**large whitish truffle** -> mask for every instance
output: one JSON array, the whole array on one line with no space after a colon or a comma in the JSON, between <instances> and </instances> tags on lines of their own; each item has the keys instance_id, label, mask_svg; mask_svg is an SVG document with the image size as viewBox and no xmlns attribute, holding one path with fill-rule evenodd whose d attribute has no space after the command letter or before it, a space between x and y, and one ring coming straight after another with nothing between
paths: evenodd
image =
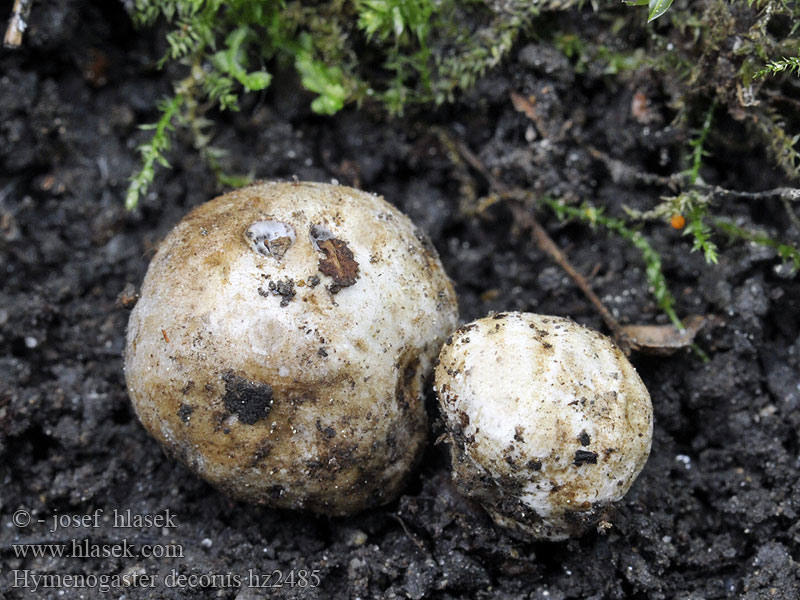
<instances>
[{"instance_id":1,"label":"large whitish truffle","mask_svg":"<svg viewBox=\"0 0 800 600\"><path fill-rule=\"evenodd\" d=\"M422 396L423 383L444 340L458 321L455 293L430 242L405 216L378 196L345 187L312 183L263 183L226 194L196 208L177 225L160 246L149 267L129 323L125 359L127 389L141 423L173 455L212 484L241 499L335 515L348 514L392 500L398 493L427 440L427 422Z\"/></svg>"},{"instance_id":2,"label":"large whitish truffle","mask_svg":"<svg viewBox=\"0 0 800 600\"><path fill-rule=\"evenodd\" d=\"M607 507L624 496L643 467L650 452L652 433L652 406L646 387L623 353L608 338L568 319L524 313L500 313L460 327L443 348L436 369L435 382L451 448L453 480L460 492L479 501L498 524L525 539L559 540L578 535L597 522Z\"/></svg>"}]
</instances>

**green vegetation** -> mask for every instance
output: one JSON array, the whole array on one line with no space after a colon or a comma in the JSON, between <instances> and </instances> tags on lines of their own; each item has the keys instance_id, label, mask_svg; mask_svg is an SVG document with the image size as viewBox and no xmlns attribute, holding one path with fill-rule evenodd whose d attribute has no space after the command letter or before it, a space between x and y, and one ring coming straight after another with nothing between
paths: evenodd
<instances>
[{"instance_id":1,"label":"green vegetation","mask_svg":"<svg viewBox=\"0 0 800 600\"><path fill-rule=\"evenodd\" d=\"M146 27L161 19L168 23L167 50L160 63L177 62L184 65L189 75L176 83L173 97L160 105L162 114L155 125L152 140L141 147L142 167L132 180L126 200L131 209L152 181L155 164L163 165L173 128L184 125L192 130L195 147L208 159L216 151L204 152L212 136L204 116L209 109L238 110L240 95L266 89L272 76L264 67L277 61L294 65L304 87L318 96L310 103L314 112L331 115L349 104L381 103L390 114L402 114L409 106L448 103L505 57L521 34L534 32L530 26L540 12L584 5L578 0L505 0L336 0L325 2L299 0L132 0L131 15L136 23ZM716 0L673 6L672 0L626 0L627 4L648 6L648 18L672 26L667 30L692 40L676 45L674 35L656 34L649 48L613 48L581 39L579 34L556 30L550 34L558 47L573 60L576 73L599 61L609 76L651 66L685 79L684 107L689 107L698 94L706 94L709 82L720 81L715 92L722 107L743 111L747 122L786 173L800 176L800 154L796 147L800 138L787 132L784 111L756 97L766 74L798 73L800 56L769 60L773 56L800 47L794 24L782 37L768 32L768 25L783 17L800 23L800 3L784 0L750 0L742 4ZM615 32L636 23L638 12L603 7L614 17L608 25ZM723 57L738 70L734 78L713 71ZM723 41L740 38L743 42L733 51L723 51Z\"/></svg>"},{"instance_id":2,"label":"green vegetation","mask_svg":"<svg viewBox=\"0 0 800 600\"><path fill-rule=\"evenodd\" d=\"M666 278L663 273L661 255L655 250L642 233L634 229L623 219L610 217L603 214L603 210L588 203L584 203L577 207L566 204L562 201L550 198L545 198L541 201L552 210L560 220L572 219L589 225L593 228L600 226L612 233L619 235L639 250L645 265L645 273L651 292L659 307L679 330L684 328L675 310L675 300L669 289Z\"/></svg>"},{"instance_id":3,"label":"green vegetation","mask_svg":"<svg viewBox=\"0 0 800 600\"><path fill-rule=\"evenodd\" d=\"M183 96L177 95L171 99L163 101L158 105L162 116L156 124L142 126L143 129L153 129L154 133L149 143L142 144L138 148L142 162L140 170L131 178L126 197L126 208L132 209L137 205L139 198L153 181L155 174L155 165L159 164L165 167L170 167L165 156L171 145L170 131L174 130L173 121L176 117L183 101Z\"/></svg>"},{"instance_id":4,"label":"green vegetation","mask_svg":"<svg viewBox=\"0 0 800 600\"><path fill-rule=\"evenodd\" d=\"M458 91L471 87L487 70L499 64L539 10L553 3L563 8L576 2L569 0L486 2L478 0L336 0L329 2L266 0L133 0L132 17L139 26L153 25L159 18L167 21L171 28L166 38L168 48L160 64L172 61L184 65L190 75L175 85L174 96L160 105L162 114L154 128L153 139L141 147L142 166L132 179L127 196L127 207L132 209L153 179L155 164L166 165L164 154L170 146L169 136L176 125L189 127L194 135L195 147L201 152L208 146L207 121L200 128L194 125L211 108L238 110L240 94L265 90L272 76L261 66L276 61L293 64L305 88L317 95L310 107L319 114L332 115L348 104L381 103L391 115L401 114L408 106L451 102Z\"/></svg>"},{"instance_id":5,"label":"green vegetation","mask_svg":"<svg viewBox=\"0 0 800 600\"><path fill-rule=\"evenodd\" d=\"M775 250L780 258L791 265L793 270L796 272L800 269L800 250L794 246L776 241L774 238L765 233L751 230L741 227L730 221L718 217L715 221L716 227L728 235L731 239L748 241Z\"/></svg>"},{"instance_id":6,"label":"green vegetation","mask_svg":"<svg viewBox=\"0 0 800 600\"><path fill-rule=\"evenodd\" d=\"M778 193L723 190L707 184L702 177L713 150L747 140L748 149L759 145L789 180L800 180L800 103L795 99L800 68L800 3L793 0L700 0L625 0L628 6L647 6L647 25L640 10L576 0L408 0L131 0L131 15L139 26L168 23L167 50L160 63L178 62L186 72L174 85L173 95L159 103L160 117L149 128L153 137L139 148L142 168L132 177L125 204L132 210L152 182L157 166L169 166L166 157L176 127L190 131L196 149L220 182L233 187L249 179L226 174L220 164L221 151L212 146L213 126L210 109L237 111L242 95L267 89L278 64L294 69L303 87L308 90L311 110L329 116L349 105L371 104L392 115L449 102L503 60L519 39L538 40L556 47L568 58L574 73L606 78L610 88L624 87L637 79L658 83L667 97L660 103L673 111L672 124L686 143L682 169L667 177L635 172L632 179L670 192L649 209L608 216L603 208L580 202L544 201L559 217L577 220L621 236L641 251L647 279L659 306L677 326L679 322L658 255L639 228L643 222L667 222L691 239L691 250L701 252L708 263L716 263L720 239L747 241L772 248L791 268L800 269L800 251L795 243L775 239L756 224L736 222L727 215L726 200L779 197L791 223L800 226L795 199ZM551 19L543 32L536 29L544 11L579 9L609 31L609 36L589 37L570 19ZM610 160L634 170L616 156Z\"/></svg>"},{"instance_id":7,"label":"green vegetation","mask_svg":"<svg viewBox=\"0 0 800 600\"><path fill-rule=\"evenodd\" d=\"M768 62L764 68L756 72L754 76L756 78L763 77L769 74L775 75L785 71L791 73L800 74L800 56L793 57L785 58Z\"/></svg>"},{"instance_id":8,"label":"green vegetation","mask_svg":"<svg viewBox=\"0 0 800 600\"><path fill-rule=\"evenodd\" d=\"M652 209L642 212L626 209L629 226L638 221L669 221L675 214L686 220L683 234L692 238L692 251L701 251L708 263L718 262L718 249L714 239L722 237L752 242L775 249L779 257L797 271L798 245L780 241L763 232L739 226L726 216L725 200L762 198L770 195L716 189L703 181L702 172L711 153L708 146L728 143L730 134L724 128L716 129L715 118L732 118L744 125L788 178L794 180L800 179L800 134L795 133L800 125L795 96L796 82L788 78L800 72L800 56L787 56L787 51L800 49L800 3L789 0L749 0L745 3L714 0L676 4L668 13L669 3L638 0L634 4L649 5L651 19L663 16L657 34L651 38L644 64L661 72L681 93L672 100L678 114L673 121L689 132L684 171L670 178L669 185L677 194L664 197ZM796 206L783 197L783 204L790 222L798 223ZM693 130L688 124L699 121L699 127ZM703 116L697 120L698 107L703 109ZM769 60L777 54L785 58Z\"/></svg>"},{"instance_id":9,"label":"green vegetation","mask_svg":"<svg viewBox=\"0 0 800 600\"><path fill-rule=\"evenodd\" d=\"M665 14L672 4L674 0L625 0L626 4L634 6L648 6L648 22L651 22L656 19Z\"/></svg>"},{"instance_id":10,"label":"green vegetation","mask_svg":"<svg viewBox=\"0 0 800 600\"><path fill-rule=\"evenodd\" d=\"M686 223L684 234L692 236L693 240L692 252L701 250L708 263L716 263L718 258L718 249L711 239L712 231L706 222L708 212L709 200L694 190L690 190L674 198L665 198L664 209L662 216L673 215L685 215ZM695 185L700 179L700 172L704 158L710 156L710 152L706 148L707 139L712 127L714 112L718 106L712 102L707 111L702 125L689 141L690 150L687 159L691 166L683 173L688 180L689 187Z\"/></svg>"}]
</instances>

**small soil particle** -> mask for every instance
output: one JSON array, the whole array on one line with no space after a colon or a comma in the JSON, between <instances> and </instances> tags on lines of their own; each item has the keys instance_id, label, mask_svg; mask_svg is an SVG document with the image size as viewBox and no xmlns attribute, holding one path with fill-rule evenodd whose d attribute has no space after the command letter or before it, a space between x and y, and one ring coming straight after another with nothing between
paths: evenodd
<instances>
[{"instance_id":1,"label":"small soil particle","mask_svg":"<svg viewBox=\"0 0 800 600\"><path fill-rule=\"evenodd\" d=\"M354 285L357 278L359 266L345 241L335 238L317 241L319 248L324 252L325 257L319 259L319 271L332 278L333 282L328 288L331 293L336 294L343 288Z\"/></svg>"},{"instance_id":2,"label":"small soil particle","mask_svg":"<svg viewBox=\"0 0 800 600\"><path fill-rule=\"evenodd\" d=\"M581 466L585 464L597 464L597 453L589 451L579 449L575 453L573 465L577 466Z\"/></svg>"}]
</instances>

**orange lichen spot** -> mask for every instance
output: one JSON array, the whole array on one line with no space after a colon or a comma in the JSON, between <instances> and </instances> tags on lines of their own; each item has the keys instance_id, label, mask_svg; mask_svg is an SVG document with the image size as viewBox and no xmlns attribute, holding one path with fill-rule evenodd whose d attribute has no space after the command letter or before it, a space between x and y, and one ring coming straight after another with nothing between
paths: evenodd
<instances>
[{"instance_id":1,"label":"orange lichen spot","mask_svg":"<svg viewBox=\"0 0 800 600\"><path fill-rule=\"evenodd\" d=\"M683 229L686 223L685 219L681 214L676 214L671 217L670 223L673 228L677 230Z\"/></svg>"}]
</instances>

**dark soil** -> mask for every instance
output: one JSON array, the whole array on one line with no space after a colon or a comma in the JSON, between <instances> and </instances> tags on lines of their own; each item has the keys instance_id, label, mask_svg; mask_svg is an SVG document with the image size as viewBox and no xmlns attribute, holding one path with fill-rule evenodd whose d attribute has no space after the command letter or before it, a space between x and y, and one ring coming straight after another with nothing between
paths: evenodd
<instances>
[{"instance_id":1,"label":"dark soil","mask_svg":"<svg viewBox=\"0 0 800 600\"><path fill-rule=\"evenodd\" d=\"M494 527L484 514L456 493L449 482L446 446L431 445L403 497L386 506L352 518L327 519L233 502L167 457L138 423L126 395L121 357L128 311L117 298L128 284L140 285L152 250L183 214L218 193L214 178L181 133L170 156L174 168L160 173L150 195L130 215L122 208L126 181L137 165L135 146L146 138L136 125L156 119L155 105L178 73L156 71L163 31L135 32L118 2L56 0L35 5L23 48L0 53L0 562L0 597L5 598L497 598L800 598L800 440L800 282L779 267L773 253L750 245L722 245L719 265L709 265L666 223L644 230L663 255L680 314L713 315L697 341L711 358L707 365L689 350L667 358L632 355L651 393L656 415L652 454L642 474L611 518L612 529L564 543L520 543ZM605 205L612 214L623 204L649 208L667 191L615 177L586 150L590 144L641 171L676 173L686 134L672 127L667 91L653 72L612 80L591 69L578 77L554 47L522 42L507 62L455 105L390 121L374 110L347 110L333 118L315 117L292 75L278 76L266 94L245 101L239 114L220 114L215 144L227 150L224 167L265 179L337 180L383 194L430 234L459 293L463 321L496 310L524 310L567 316L602 330L603 322L570 280L517 228L503 203L474 214L467 192L470 183L480 195L489 189L479 172L460 179L433 126L464 142L504 183ZM623 323L664 322L647 291L639 253L623 241L540 212L538 218ZM734 120L724 125L739 146L717 144L704 172L706 180L736 189L761 190L784 183ZM53 557L51 545L88 539L97 544L127 544L183 551L181 558ZM728 203L727 214L785 228L781 205ZM127 576L128 587L79 587L62 578L58 588L34 579L45 574ZM511 106L510 91L535 95L543 130ZM162 517L129 529L113 528L113 510ZM587 35L604 35L588 11L559 17L582 22ZM630 104L636 91L650 99L648 119L636 119ZM88 519L50 532L56 514ZM45 548L43 557L18 557L19 548ZM14 524L22 510L33 520L26 528ZM11 14L11 0L3 0L0 15Z\"/></svg>"}]
</instances>

